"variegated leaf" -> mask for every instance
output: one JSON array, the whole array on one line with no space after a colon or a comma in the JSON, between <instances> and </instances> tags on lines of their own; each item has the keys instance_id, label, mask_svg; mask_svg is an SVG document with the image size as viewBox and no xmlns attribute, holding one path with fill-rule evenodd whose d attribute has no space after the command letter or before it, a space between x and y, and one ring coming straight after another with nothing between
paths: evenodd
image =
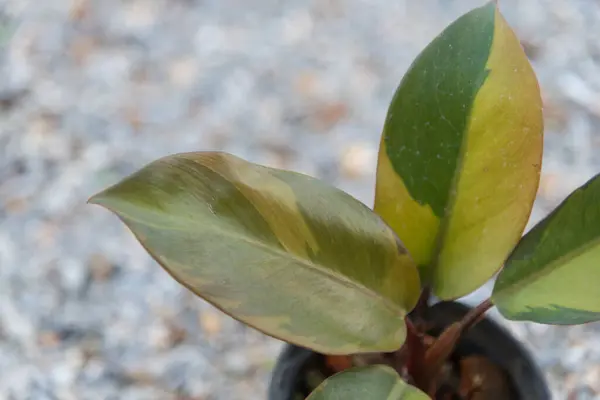
<instances>
[{"instance_id":1,"label":"variegated leaf","mask_svg":"<svg viewBox=\"0 0 600 400\"><path fill-rule=\"evenodd\" d=\"M600 174L574 192L553 212L526 234L508 259L505 267L498 276L494 289L492 298L501 313L508 319L533 321L539 323L568 325L585 323L600 320Z\"/></svg>"},{"instance_id":2,"label":"variegated leaf","mask_svg":"<svg viewBox=\"0 0 600 400\"><path fill-rule=\"evenodd\" d=\"M390 351L400 348L405 336L403 317L414 305L419 294L419 278L415 265L392 230L372 211L346 193L305 175L258 166L226 153L200 152L174 155L155 161L116 185L93 197L90 202L102 205L117 214L151 255L180 283L235 318L272 336L325 353L342 354L372 351Z\"/></svg>"},{"instance_id":3,"label":"variegated leaf","mask_svg":"<svg viewBox=\"0 0 600 400\"><path fill-rule=\"evenodd\" d=\"M517 38L492 2L466 14L453 23L428 45L406 73L391 103L382 135L378 165L375 210L398 234L419 266L423 283L432 286L435 294L442 299L458 298L478 288L498 270L522 234L530 214L538 185L541 164L543 120L540 93L535 75Z\"/></svg>"},{"instance_id":4,"label":"variegated leaf","mask_svg":"<svg viewBox=\"0 0 600 400\"><path fill-rule=\"evenodd\" d=\"M395 370L387 366L379 365L374 366L360 367L353 368L339 373L329 378L318 387L306 400L427 400L431 399L420 390L402 381Z\"/></svg>"}]
</instances>

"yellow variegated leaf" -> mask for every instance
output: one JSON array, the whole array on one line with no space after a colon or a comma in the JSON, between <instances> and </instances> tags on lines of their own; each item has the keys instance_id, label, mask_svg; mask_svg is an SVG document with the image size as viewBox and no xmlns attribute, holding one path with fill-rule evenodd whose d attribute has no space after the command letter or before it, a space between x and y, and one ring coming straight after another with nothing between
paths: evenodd
<instances>
[{"instance_id":1,"label":"yellow variegated leaf","mask_svg":"<svg viewBox=\"0 0 600 400\"><path fill-rule=\"evenodd\" d=\"M342 354L376 351L390 351L400 348L405 336L404 315L415 305L420 289L418 273L415 265L392 230L371 210L347 194L305 175L263 167L224 153L199 152L174 155L155 161L116 185L93 197L90 202L102 205L117 214L151 255L180 283L235 318L272 336L325 353Z\"/></svg>"},{"instance_id":2,"label":"yellow variegated leaf","mask_svg":"<svg viewBox=\"0 0 600 400\"><path fill-rule=\"evenodd\" d=\"M434 293L443 300L460 297L478 288L498 270L522 234L531 211L538 185L541 165L543 124L541 99L537 80L518 40L493 3L489 3L462 16L433 40L417 58L404 77L391 103L382 136L378 163L375 210L397 233L419 266L423 283L432 286Z\"/></svg>"},{"instance_id":3,"label":"yellow variegated leaf","mask_svg":"<svg viewBox=\"0 0 600 400\"><path fill-rule=\"evenodd\" d=\"M492 298L499 310L506 318L514 320L525 320L541 323L566 325L600 321L600 175L597 175L570 195L557 209L525 235L508 259L495 284Z\"/></svg>"},{"instance_id":4,"label":"yellow variegated leaf","mask_svg":"<svg viewBox=\"0 0 600 400\"><path fill-rule=\"evenodd\" d=\"M379 365L358 367L347 370L334 375L321 384L306 400L429 400L430 398L424 393L418 389L402 381L396 371L387 366Z\"/></svg>"}]
</instances>

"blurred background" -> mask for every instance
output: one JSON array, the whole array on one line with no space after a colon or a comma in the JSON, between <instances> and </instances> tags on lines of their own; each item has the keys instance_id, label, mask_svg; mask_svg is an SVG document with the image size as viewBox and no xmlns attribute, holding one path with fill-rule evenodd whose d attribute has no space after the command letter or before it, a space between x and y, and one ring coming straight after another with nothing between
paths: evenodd
<instances>
[{"instance_id":1,"label":"blurred background","mask_svg":"<svg viewBox=\"0 0 600 400\"><path fill-rule=\"evenodd\" d=\"M257 163L303 172L324 179L372 206L378 140L388 103L404 72L418 52L452 20L484 0L0 0L0 400L135 400L211 400L264 399L269 372L282 344L239 324L187 292L156 265L115 217L101 208L84 204L89 196L160 156L183 151L224 150ZM556 206L567 194L600 170L600 2L596 0L500 0L501 10L520 37L540 79L545 105L546 132L542 182L530 226ZM547 375L556 399L600 399L600 324L566 328L524 324L507 324L517 337L527 343ZM487 293L488 287L465 300L475 302Z\"/></svg>"}]
</instances>

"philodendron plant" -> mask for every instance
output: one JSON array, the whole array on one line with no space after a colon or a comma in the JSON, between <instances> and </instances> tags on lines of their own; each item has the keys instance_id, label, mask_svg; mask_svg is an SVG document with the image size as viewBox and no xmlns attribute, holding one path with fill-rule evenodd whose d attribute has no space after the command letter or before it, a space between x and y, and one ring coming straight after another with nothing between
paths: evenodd
<instances>
[{"instance_id":1,"label":"philodendron plant","mask_svg":"<svg viewBox=\"0 0 600 400\"><path fill-rule=\"evenodd\" d=\"M508 319L550 324L579 324L600 320L600 175L572 193L556 210L522 237L539 185L543 143L542 103L537 80L519 42L493 2L462 15L429 44L411 65L394 95L383 128L377 169L374 211L347 194L323 182L301 174L260 166L222 152L197 152L171 155L155 161L89 200L117 214L152 257L185 287L236 319L271 336L334 357L369 355L374 362L342 370L325 381L308 397L312 399L436 399L442 367L463 332L478 322L493 305ZM500 270L491 297L436 337L429 337L417 315L428 306L430 297L445 300L458 299L481 286ZM393 354L398 361L391 367L377 362L373 354Z\"/></svg>"}]
</instances>

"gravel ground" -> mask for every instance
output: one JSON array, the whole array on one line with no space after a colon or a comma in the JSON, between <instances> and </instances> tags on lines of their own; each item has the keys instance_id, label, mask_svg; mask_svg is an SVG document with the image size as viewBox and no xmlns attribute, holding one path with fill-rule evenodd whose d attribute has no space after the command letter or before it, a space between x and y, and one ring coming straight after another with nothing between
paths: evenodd
<instances>
[{"instance_id":1,"label":"gravel ground","mask_svg":"<svg viewBox=\"0 0 600 400\"><path fill-rule=\"evenodd\" d=\"M269 371L282 344L244 327L189 294L157 267L115 217L98 207L85 205L87 197L154 159L174 152L219 149L263 164L300 171L325 179L372 205L377 142L386 108L397 83L413 58L447 23L483 0L252 0L0 0L0 356L0 400L190 399L203 400L263 399ZM532 222L538 221L573 189L600 170L600 135L596 134L600 113L600 2L592 0L500 0L502 10L523 41L538 73L544 94L546 122L544 174ZM523 323L508 325L531 348L548 377L556 399L600 399L600 324L565 329ZM489 286L466 301L478 301Z\"/></svg>"}]
</instances>

